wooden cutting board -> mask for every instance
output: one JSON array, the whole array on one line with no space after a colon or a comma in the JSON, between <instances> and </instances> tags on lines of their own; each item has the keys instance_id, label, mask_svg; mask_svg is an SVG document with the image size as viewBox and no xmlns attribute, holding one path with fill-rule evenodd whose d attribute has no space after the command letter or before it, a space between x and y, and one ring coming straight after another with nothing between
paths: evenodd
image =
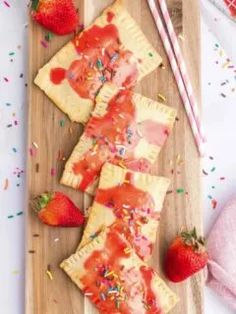
<instances>
[{"instance_id":1,"label":"wooden cutting board","mask_svg":"<svg viewBox=\"0 0 236 314\"><path fill-rule=\"evenodd\" d=\"M200 187L200 163L188 122L168 61L147 4L145 0L126 1L127 7L146 35L162 56L165 69L158 69L147 77L138 85L137 90L150 98L157 99L158 92L166 96L168 104L178 109L178 120L172 133L160 155L158 162L154 170L155 173L170 177L172 181L171 192L167 195L158 232L158 238L152 263L156 270L162 275L162 265L163 254L170 241L182 227L190 228L195 225L198 230L202 230L201 194ZM62 157L68 158L82 131L82 126L69 121L32 82L39 68L43 65L68 41L69 37L54 37L45 49L41 43L46 33L43 29L30 21L29 32L29 88L28 133L28 147L30 151L28 159L28 190L27 201L37 194L47 190L57 190L65 192L80 206L85 208L91 200L82 193L60 185L59 181L65 161L58 158L59 150ZM78 244L81 234L81 230L75 229L51 228L41 224L29 208L26 215L26 314L88 314L97 313L87 299L85 301L80 292L58 266L60 262L74 252ZM200 45L199 13L198 0L186 0L180 1L170 0L168 3L177 31L183 33L183 40L180 40L184 51L196 94L200 94L199 72L200 66ZM185 282L177 285L169 284L181 300L172 313L185 314L203 313L203 281L202 274L198 274ZM110 0L77 0L76 2L84 19L85 24L89 23ZM49 264L54 279L52 280L45 274ZM186 193L176 193L177 188L184 188Z\"/></svg>"}]
</instances>

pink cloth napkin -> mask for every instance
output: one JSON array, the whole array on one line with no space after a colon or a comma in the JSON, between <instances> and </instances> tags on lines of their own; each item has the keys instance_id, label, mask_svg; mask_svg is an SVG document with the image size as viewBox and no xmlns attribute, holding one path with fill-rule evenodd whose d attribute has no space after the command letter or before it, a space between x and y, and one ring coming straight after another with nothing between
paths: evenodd
<instances>
[{"instance_id":1,"label":"pink cloth napkin","mask_svg":"<svg viewBox=\"0 0 236 314\"><path fill-rule=\"evenodd\" d=\"M228 203L222 211L211 231L207 241L207 244L209 255L208 272L207 285L213 289L232 307L236 310L236 198Z\"/></svg>"}]
</instances>

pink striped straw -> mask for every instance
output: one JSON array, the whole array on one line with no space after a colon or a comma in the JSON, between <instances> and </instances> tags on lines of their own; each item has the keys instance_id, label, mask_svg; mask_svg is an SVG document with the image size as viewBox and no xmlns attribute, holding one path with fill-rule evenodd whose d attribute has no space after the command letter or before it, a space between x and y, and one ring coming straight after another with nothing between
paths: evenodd
<instances>
[{"instance_id":1,"label":"pink striped straw","mask_svg":"<svg viewBox=\"0 0 236 314\"><path fill-rule=\"evenodd\" d=\"M204 144L201 136L200 136L196 121L194 116L192 110L190 103L180 71L170 42L164 26L160 15L157 8L154 0L147 0L148 3L156 24L158 30L164 45L166 51L169 58L170 64L178 86L179 91L184 104L185 108L189 121L194 137L200 156L204 156Z\"/></svg>"},{"instance_id":2,"label":"pink striped straw","mask_svg":"<svg viewBox=\"0 0 236 314\"><path fill-rule=\"evenodd\" d=\"M169 14L165 0L159 0L159 2L162 13L170 38L174 51L180 70L186 89L192 110L193 115L196 121L197 126L201 137L204 142L206 141L206 137L200 120L197 100L194 96L190 78L189 77L184 59L182 54L176 34Z\"/></svg>"}]
</instances>

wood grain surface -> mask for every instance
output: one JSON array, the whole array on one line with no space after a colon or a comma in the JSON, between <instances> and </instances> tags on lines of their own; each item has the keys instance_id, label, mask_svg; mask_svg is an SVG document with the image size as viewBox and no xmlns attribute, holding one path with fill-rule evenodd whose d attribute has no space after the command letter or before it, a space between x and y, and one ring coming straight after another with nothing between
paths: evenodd
<instances>
[{"instance_id":1,"label":"wood grain surface","mask_svg":"<svg viewBox=\"0 0 236 314\"><path fill-rule=\"evenodd\" d=\"M170 177L172 184L170 188L173 192L167 195L162 214L154 256L151 263L162 277L162 263L163 255L170 241L182 227L190 228L195 225L198 230L202 230L201 193L200 186L200 162L185 112L165 53L147 4L145 0L126 0L127 7L146 35L162 56L165 69L158 69L147 77L135 89L150 98L157 99L157 93L165 94L168 104L178 109L178 120L168 141L161 153L153 172ZM34 23L30 22L29 31L29 85L28 118L28 149L33 148L35 156L28 156L28 183L27 208L29 199L38 194L47 190L57 190L65 192L82 208L86 208L90 202L90 198L82 193L60 185L59 180L64 166L65 160L58 160L58 152L61 151L61 156L68 158L82 131L82 126L69 121L33 83L34 79L39 68L47 62L70 37L54 37L50 43L48 48L44 48L39 42L44 39L46 32ZM78 229L52 228L45 226L39 222L29 207L26 217L26 281L25 314L93 314L98 313L88 300L84 300L80 292L58 266L60 262L74 252L78 244L82 230ZM196 94L200 95L199 71L200 67L199 11L198 0L169 0L168 4L178 33L182 31L184 38L181 42ZM186 314L198 314L203 313L203 278L201 273L183 283L176 285L168 283L180 298L180 302L171 313ZM102 8L113 1L107 0L77 0L76 3L79 8L85 24L89 24ZM51 269L53 281L45 274L49 264ZM184 188L186 192L181 194L176 193L177 188ZM51 175L51 168L56 170L55 176ZM60 127L60 120L65 121L65 125ZM33 142L37 143L38 149L33 146Z\"/></svg>"}]
</instances>

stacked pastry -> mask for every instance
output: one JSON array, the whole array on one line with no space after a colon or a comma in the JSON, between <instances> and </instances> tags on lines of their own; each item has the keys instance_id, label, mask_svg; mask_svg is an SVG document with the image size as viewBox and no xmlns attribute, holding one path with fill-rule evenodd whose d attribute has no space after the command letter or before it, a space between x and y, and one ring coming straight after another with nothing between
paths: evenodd
<instances>
[{"instance_id":1,"label":"stacked pastry","mask_svg":"<svg viewBox=\"0 0 236 314\"><path fill-rule=\"evenodd\" d=\"M64 47L40 70L34 82L74 121L86 123L84 132L66 164L61 183L94 195L94 199L83 236L76 253L63 262L61 266L81 290L96 306L101 313L167 313L177 302L176 296L146 263L151 257L161 210L170 179L149 175L150 171L174 124L176 113L174 109L133 92L132 89L137 82L160 65L161 59L120 1L116 1L111 7L107 8L95 22Z\"/></svg>"}]
</instances>

